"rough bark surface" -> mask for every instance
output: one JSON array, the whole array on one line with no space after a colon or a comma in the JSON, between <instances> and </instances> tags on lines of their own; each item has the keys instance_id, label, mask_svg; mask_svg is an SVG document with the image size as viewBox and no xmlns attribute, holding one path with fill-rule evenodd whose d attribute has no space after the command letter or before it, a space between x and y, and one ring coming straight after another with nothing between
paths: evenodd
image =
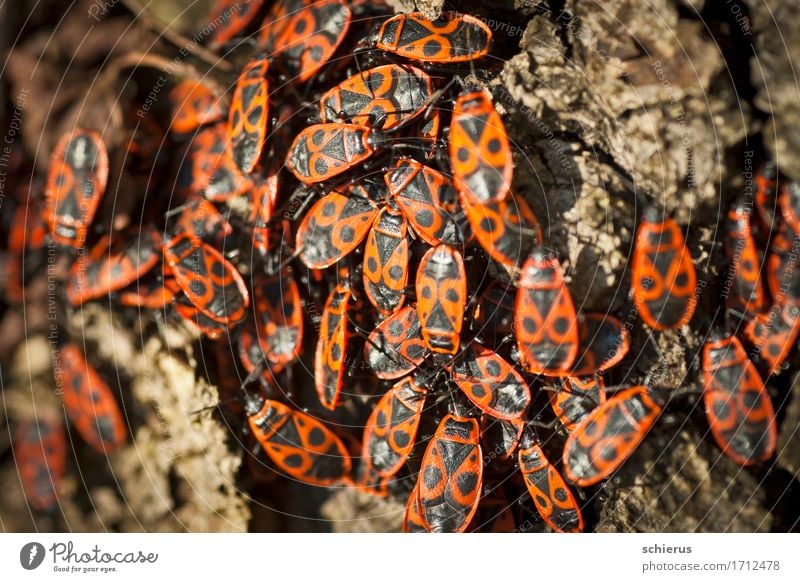
<instances>
[{"instance_id":1,"label":"rough bark surface","mask_svg":"<svg viewBox=\"0 0 800 582\"><path fill-rule=\"evenodd\" d=\"M89 305L70 322L80 328L90 362L100 370L117 370L106 377L118 378L120 386L131 387L123 391L123 409L131 428L128 445L109 455L107 461L93 452L79 449L80 471L68 471L59 509L71 531L247 531L250 514L245 496L236 485L236 474L241 462L241 452L230 448L227 429L207 413L195 412L218 401L216 388L197 376L198 363L193 336L183 328L166 329L166 338L147 330L147 339L142 341L144 329L130 328L131 322L121 322L97 305ZM4 390L7 415L17 419L33 417L36 407L61 407L55 394L50 345L44 336L34 336L17 349ZM26 507L13 464L3 468L3 482L9 486L0 503L0 518L7 532L54 528L49 518L33 525ZM28 517L18 523L19 515Z\"/></svg>"}]
</instances>

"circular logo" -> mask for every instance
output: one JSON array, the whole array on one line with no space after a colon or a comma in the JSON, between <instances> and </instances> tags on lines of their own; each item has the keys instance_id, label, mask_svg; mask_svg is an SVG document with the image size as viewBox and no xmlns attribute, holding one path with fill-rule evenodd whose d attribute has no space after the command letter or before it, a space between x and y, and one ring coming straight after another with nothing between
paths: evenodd
<instances>
[{"instance_id":1,"label":"circular logo","mask_svg":"<svg viewBox=\"0 0 800 582\"><path fill-rule=\"evenodd\" d=\"M45 557L45 549L42 544L35 542L30 542L23 546L20 552L20 562L23 568L27 570L33 570L41 565Z\"/></svg>"}]
</instances>

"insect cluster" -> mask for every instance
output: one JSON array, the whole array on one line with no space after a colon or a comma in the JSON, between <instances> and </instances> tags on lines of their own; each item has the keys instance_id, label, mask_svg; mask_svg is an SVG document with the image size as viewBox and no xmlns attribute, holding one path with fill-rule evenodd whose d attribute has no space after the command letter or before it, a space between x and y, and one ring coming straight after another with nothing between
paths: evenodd
<instances>
[{"instance_id":1,"label":"insect cluster","mask_svg":"<svg viewBox=\"0 0 800 582\"><path fill-rule=\"evenodd\" d=\"M42 205L34 195L22 206L11 235L8 297L21 300L26 270L49 241L75 257L64 292L66 310L100 299L188 323L217 349L216 375L225 403L244 401L243 421L277 473L317 486L352 486L379 496L406 497L405 531L517 531L533 509L553 531L582 531L584 489L604 481L630 456L675 394L646 384L605 386L604 375L624 359L632 346L627 327L611 314L578 312L557 255L547 248L537 218L525 198L513 191L513 148L486 84L493 33L479 18L448 13L433 22L417 12L392 16L373 3L338 0L280 0L218 3L209 48L247 53L228 97L203 80L184 79L171 88L166 129L153 120L127 145L129 174L174 166L175 182L156 185L165 196L143 205L141 228L99 236L92 222L108 185L109 157L99 133L79 128L60 139L52 156ZM768 166L759 179L757 229L743 205L731 209L724 246L731 262L730 313L746 322L744 334L764 374L778 373L794 345L799 329L800 281L793 273L800 232L800 188L791 183L780 185ZM701 373L706 412L714 438L727 455L742 465L768 460L775 452L776 416L759 372L736 336L717 328L702 350ZM642 321L654 331L678 329L691 321L699 296L694 264L679 225L646 199L630 261L632 301ZM129 431L114 396L75 343L62 344L55 367L67 416L85 443L105 455L125 443ZM55 506L65 463L64 430L54 415L17 426L16 457L31 506L43 511ZM771 231L765 286L761 284L759 247ZM316 393L302 389L297 375L310 368ZM243 413L225 405L223 414Z\"/></svg>"}]
</instances>

